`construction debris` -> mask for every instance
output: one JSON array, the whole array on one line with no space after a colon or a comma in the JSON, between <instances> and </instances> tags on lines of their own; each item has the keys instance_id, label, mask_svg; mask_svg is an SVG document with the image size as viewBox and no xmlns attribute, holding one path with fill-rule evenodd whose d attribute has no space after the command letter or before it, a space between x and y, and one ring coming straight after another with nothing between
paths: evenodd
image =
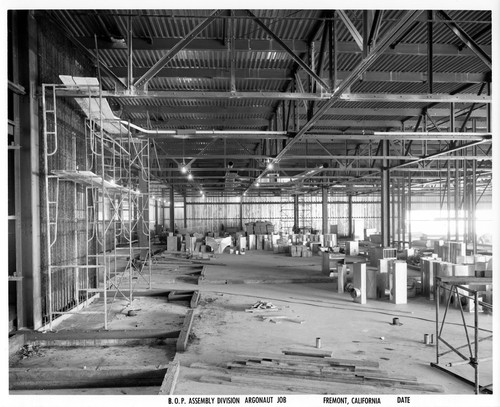
<instances>
[{"instance_id":1,"label":"construction debris","mask_svg":"<svg viewBox=\"0 0 500 407\"><path fill-rule=\"evenodd\" d=\"M21 359L24 359L29 358L34 356L38 356L42 354L42 351L38 345L26 344L19 351L19 353L21 357Z\"/></svg>"},{"instance_id":2,"label":"construction debris","mask_svg":"<svg viewBox=\"0 0 500 407\"><path fill-rule=\"evenodd\" d=\"M258 316L265 322L278 323L279 323L283 320L300 324L302 324L306 321L300 319L282 315L275 315L271 316L263 315Z\"/></svg>"},{"instance_id":3,"label":"construction debris","mask_svg":"<svg viewBox=\"0 0 500 407\"><path fill-rule=\"evenodd\" d=\"M259 300L254 304L252 305L251 309L277 309L277 307L273 304L271 302L267 302Z\"/></svg>"}]
</instances>

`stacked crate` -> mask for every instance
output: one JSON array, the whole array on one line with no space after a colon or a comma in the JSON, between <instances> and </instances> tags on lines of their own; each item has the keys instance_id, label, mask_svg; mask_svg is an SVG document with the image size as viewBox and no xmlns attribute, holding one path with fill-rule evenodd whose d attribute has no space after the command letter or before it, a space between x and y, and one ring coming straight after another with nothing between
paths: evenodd
<instances>
[{"instance_id":1,"label":"stacked crate","mask_svg":"<svg viewBox=\"0 0 500 407\"><path fill-rule=\"evenodd\" d=\"M290 252L292 257L312 257L312 251L307 247L303 245L294 245L290 246Z\"/></svg>"}]
</instances>

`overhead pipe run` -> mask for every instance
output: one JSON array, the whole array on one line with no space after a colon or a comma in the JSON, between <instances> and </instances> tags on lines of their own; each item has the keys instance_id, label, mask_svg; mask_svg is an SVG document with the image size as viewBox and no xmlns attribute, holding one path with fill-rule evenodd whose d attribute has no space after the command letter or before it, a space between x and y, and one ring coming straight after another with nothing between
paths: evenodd
<instances>
[{"instance_id":1,"label":"overhead pipe run","mask_svg":"<svg viewBox=\"0 0 500 407\"><path fill-rule=\"evenodd\" d=\"M120 120L120 123L130 127L146 135L169 136L181 138L189 138L193 136L214 136L218 137L229 136L243 136L248 135L257 136L260 138L272 138L274 139L279 138L286 139L290 138L287 131L280 131L238 130L183 130L171 130L149 129L144 128L124 120Z\"/></svg>"}]
</instances>

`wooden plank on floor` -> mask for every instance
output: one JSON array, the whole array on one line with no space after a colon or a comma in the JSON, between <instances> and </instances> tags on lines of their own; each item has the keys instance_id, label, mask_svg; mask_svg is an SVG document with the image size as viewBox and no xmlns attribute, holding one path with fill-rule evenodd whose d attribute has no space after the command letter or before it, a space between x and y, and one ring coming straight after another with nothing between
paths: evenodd
<instances>
[{"instance_id":1,"label":"wooden plank on floor","mask_svg":"<svg viewBox=\"0 0 500 407\"><path fill-rule=\"evenodd\" d=\"M43 396L52 395L63 395L67 396L71 393L71 396L86 395L157 395L158 391L158 386L129 386L125 387L103 387L87 388L43 389ZM39 389L37 390L10 390L8 395L25 395L38 396L41 394Z\"/></svg>"},{"instance_id":2,"label":"wooden plank on floor","mask_svg":"<svg viewBox=\"0 0 500 407\"><path fill-rule=\"evenodd\" d=\"M198 285L205 283L206 278L207 266L205 265L203 265L199 276L197 281Z\"/></svg>"},{"instance_id":3,"label":"wooden plank on floor","mask_svg":"<svg viewBox=\"0 0 500 407\"><path fill-rule=\"evenodd\" d=\"M74 388L112 387L145 386L160 386L167 370L167 365L160 365L156 366L104 366L94 367L82 366L77 368L73 367L59 368L9 368L9 388L13 390L20 389L41 389Z\"/></svg>"},{"instance_id":4,"label":"wooden plank on floor","mask_svg":"<svg viewBox=\"0 0 500 407\"><path fill-rule=\"evenodd\" d=\"M175 360L168 364L167 370L160 388L159 395L170 395L174 394L174 392L180 370L180 366L179 361Z\"/></svg>"},{"instance_id":5,"label":"wooden plank on floor","mask_svg":"<svg viewBox=\"0 0 500 407\"><path fill-rule=\"evenodd\" d=\"M378 368L379 364L377 361L335 358L322 358L306 356L290 355L263 353L258 353L253 355L245 354L237 355L237 359L245 359L255 361L262 360L279 361L301 363L324 364L335 366L356 366L363 367Z\"/></svg>"},{"instance_id":6,"label":"wooden plank on floor","mask_svg":"<svg viewBox=\"0 0 500 407\"><path fill-rule=\"evenodd\" d=\"M368 375L380 377L388 377L389 373L376 368L368 368L349 365L332 365L324 363L318 363L300 360L289 361L281 360L268 360L264 359L259 361L244 359L237 359L233 362L246 365L288 367L292 368L296 367L312 369L323 372L353 372L359 375ZM417 380L412 378L405 376L408 380Z\"/></svg>"},{"instance_id":7,"label":"wooden plank on floor","mask_svg":"<svg viewBox=\"0 0 500 407\"><path fill-rule=\"evenodd\" d=\"M241 365L235 369L231 369L231 375L267 375L277 377L282 377L306 380L329 381L344 383L355 384L368 385L386 387L412 389L416 391L437 392L443 392L442 387L438 385L415 382L402 379L381 377L364 377L353 372L329 373L318 373L304 370L290 369L281 369L245 366Z\"/></svg>"},{"instance_id":8,"label":"wooden plank on floor","mask_svg":"<svg viewBox=\"0 0 500 407\"><path fill-rule=\"evenodd\" d=\"M194 309L189 309L184 320L184 323L177 341L176 348L178 352L183 352L186 350L188 342L194 316Z\"/></svg>"},{"instance_id":9,"label":"wooden plank on floor","mask_svg":"<svg viewBox=\"0 0 500 407\"><path fill-rule=\"evenodd\" d=\"M310 349L302 348L304 349L294 348L286 348L281 351L286 355L291 355L304 356L324 358L328 357L332 357L333 353L334 352L330 350L314 349Z\"/></svg>"},{"instance_id":10,"label":"wooden plank on floor","mask_svg":"<svg viewBox=\"0 0 500 407\"><path fill-rule=\"evenodd\" d=\"M50 341L57 340L61 341L68 340L68 341L75 340L99 340L128 339L141 339L156 338L160 339L169 338L178 338L180 331L167 331L163 329L150 329L144 330L140 330L123 330L101 331L94 330L78 331L65 331L41 333L42 332L31 331L26 334L26 342L41 341Z\"/></svg>"},{"instance_id":11,"label":"wooden plank on floor","mask_svg":"<svg viewBox=\"0 0 500 407\"><path fill-rule=\"evenodd\" d=\"M200 297L200 293L197 289L193 294L190 303L190 308L194 308L193 309L197 307L199 302Z\"/></svg>"},{"instance_id":12,"label":"wooden plank on floor","mask_svg":"<svg viewBox=\"0 0 500 407\"><path fill-rule=\"evenodd\" d=\"M193 295L193 291L171 291L168 296L168 300L169 302L174 301L190 301L190 300Z\"/></svg>"}]
</instances>

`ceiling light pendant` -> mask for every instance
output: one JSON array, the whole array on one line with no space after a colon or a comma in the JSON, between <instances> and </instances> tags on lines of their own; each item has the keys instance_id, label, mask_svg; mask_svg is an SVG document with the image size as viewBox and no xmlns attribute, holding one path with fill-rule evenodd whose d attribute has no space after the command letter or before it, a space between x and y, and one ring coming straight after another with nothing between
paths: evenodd
<instances>
[{"instance_id":1,"label":"ceiling light pendant","mask_svg":"<svg viewBox=\"0 0 500 407\"><path fill-rule=\"evenodd\" d=\"M190 172L187 177L189 181L190 180L193 180L193 176Z\"/></svg>"}]
</instances>

